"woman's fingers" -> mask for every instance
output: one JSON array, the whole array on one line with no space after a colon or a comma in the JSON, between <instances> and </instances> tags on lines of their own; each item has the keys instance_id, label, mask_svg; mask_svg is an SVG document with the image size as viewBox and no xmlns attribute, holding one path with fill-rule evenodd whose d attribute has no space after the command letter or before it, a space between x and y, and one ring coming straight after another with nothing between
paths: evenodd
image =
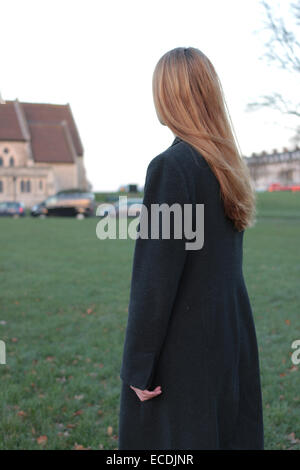
<instances>
[{"instance_id":1,"label":"woman's fingers","mask_svg":"<svg viewBox=\"0 0 300 470\"><path fill-rule=\"evenodd\" d=\"M142 392L147 395L148 394L155 394L161 391L161 387L156 387L153 391L145 390Z\"/></svg>"},{"instance_id":2,"label":"woman's fingers","mask_svg":"<svg viewBox=\"0 0 300 470\"><path fill-rule=\"evenodd\" d=\"M153 390L142 390L142 392L147 393L154 393L159 391L160 389L161 391L161 387L160 385Z\"/></svg>"},{"instance_id":3,"label":"woman's fingers","mask_svg":"<svg viewBox=\"0 0 300 470\"><path fill-rule=\"evenodd\" d=\"M161 394L162 393L161 391L151 392L147 391L146 393L144 392L143 392L139 395L138 395L141 401L145 401L153 398Z\"/></svg>"},{"instance_id":4,"label":"woman's fingers","mask_svg":"<svg viewBox=\"0 0 300 470\"><path fill-rule=\"evenodd\" d=\"M145 401L155 397L160 394L162 393L161 386L157 386L153 391L145 390L141 390L135 387L131 386L130 386L136 393L138 397L141 401Z\"/></svg>"}]
</instances>

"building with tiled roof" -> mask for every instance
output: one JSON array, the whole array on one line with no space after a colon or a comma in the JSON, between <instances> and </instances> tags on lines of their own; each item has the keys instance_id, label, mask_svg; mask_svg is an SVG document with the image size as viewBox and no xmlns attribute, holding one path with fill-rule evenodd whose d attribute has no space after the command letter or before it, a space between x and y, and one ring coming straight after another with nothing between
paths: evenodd
<instances>
[{"instance_id":1,"label":"building with tiled roof","mask_svg":"<svg viewBox=\"0 0 300 470\"><path fill-rule=\"evenodd\" d=\"M84 152L81 140L69 105L37 103L27 103L16 101L0 101L0 201L17 201L22 202L28 207L43 200L61 190L74 189L90 190L90 185L86 177L83 159Z\"/></svg>"}]
</instances>

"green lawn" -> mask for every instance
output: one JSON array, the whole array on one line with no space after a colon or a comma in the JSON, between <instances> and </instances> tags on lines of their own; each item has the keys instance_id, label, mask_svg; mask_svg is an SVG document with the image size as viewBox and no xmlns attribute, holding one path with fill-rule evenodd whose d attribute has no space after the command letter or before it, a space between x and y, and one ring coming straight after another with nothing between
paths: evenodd
<instances>
[{"instance_id":1,"label":"green lawn","mask_svg":"<svg viewBox=\"0 0 300 470\"><path fill-rule=\"evenodd\" d=\"M126 321L134 240L97 240L95 231L98 219L27 219L0 219L0 277L1 281L0 314L0 339L7 343L7 365L0 365L1 387L1 426L0 449L72 449L78 446L95 449L116 449L120 385L119 371ZM267 449L300 449L300 445L287 437L293 433L300 440L300 390L299 369L291 363L291 343L300 337L300 249L300 194L272 193L258 195L258 223L245 234L244 257L244 272L255 317L259 344L262 374L265 426L265 445Z\"/></svg>"}]
</instances>

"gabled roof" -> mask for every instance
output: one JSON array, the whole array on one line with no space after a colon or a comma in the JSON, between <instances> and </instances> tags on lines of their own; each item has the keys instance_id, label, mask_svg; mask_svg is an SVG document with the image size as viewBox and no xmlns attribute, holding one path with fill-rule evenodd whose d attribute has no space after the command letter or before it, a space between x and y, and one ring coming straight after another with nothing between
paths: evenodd
<instances>
[{"instance_id":1,"label":"gabled roof","mask_svg":"<svg viewBox=\"0 0 300 470\"><path fill-rule=\"evenodd\" d=\"M33 122L56 123L63 121L63 120L67 122L73 141L77 154L78 155L83 155L83 148L79 134L72 114L71 109L69 104L63 105L58 104L38 103L34 103L20 102L21 105L24 111L26 118L28 122Z\"/></svg>"},{"instance_id":2,"label":"gabled roof","mask_svg":"<svg viewBox=\"0 0 300 470\"><path fill-rule=\"evenodd\" d=\"M20 109L19 103L16 100L11 102L1 103L0 106L0 140L11 140L24 141L29 140L30 137L26 128L26 122L24 122L24 118Z\"/></svg>"},{"instance_id":3,"label":"gabled roof","mask_svg":"<svg viewBox=\"0 0 300 470\"><path fill-rule=\"evenodd\" d=\"M31 136L31 144L35 162L52 163L71 163L75 162L76 152L66 121L62 121L61 123L47 123L33 122L29 123L29 127Z\"/></svg>"},{"instance_id":4,"label":"gabled roof","mask_svg":"<svg viewBox=\"0 0 300 470\"><path fill-rule=\"evenodd\" d=\"M83 149L79 134L69 104L64 105L43 103L29 103L16 101L0 102L0 140L31 141L32 153L33 157L36 162L59 163L74 163L76 156L83 156Z\"/></svg>"}]
</instances>

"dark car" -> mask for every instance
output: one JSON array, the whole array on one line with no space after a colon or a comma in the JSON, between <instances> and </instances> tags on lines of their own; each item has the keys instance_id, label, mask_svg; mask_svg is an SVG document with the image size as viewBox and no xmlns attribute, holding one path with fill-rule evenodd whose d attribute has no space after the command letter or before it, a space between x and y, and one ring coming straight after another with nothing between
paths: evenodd
<instances>
[{"instance_id":1,"label":"dark car","mask_svg":"<svg viewBox=\"0 0 300 470\"><path fill-rule=\"evenodd\" d=\"M0 202L0 216L9 216L14 217L16 218L21 216L21 217L25 216L25 207L23 203L17 202Z\"/></svg>"},{"instance_id":2,"label":"dark car","mask_svg":"<svg viewBox=\"0 0 300 470\"><path fill-rule=\"evenodd\" d=\"M40 203L33 206L31 210L31 216L70 216L85 217L93 215L95 210L95 197L93 193L76 192L69 192L63 193L63 192L50 197L41 203Z\"/></svg>"},{"instance_id":3,"label":"dark car","mask_svg":"<svg viewBox=\"0 0 300 470\"><path fill-rule=\"evenodd\" d=\"M102 204L102 215L107 216L120 218L127 217L134 217L134 218L139 216L141 211L143 200L142 198L131 198L125 197L123 200L119 201L112 205L107 204L107 209Z\"/></svg>"}]
</instances>

